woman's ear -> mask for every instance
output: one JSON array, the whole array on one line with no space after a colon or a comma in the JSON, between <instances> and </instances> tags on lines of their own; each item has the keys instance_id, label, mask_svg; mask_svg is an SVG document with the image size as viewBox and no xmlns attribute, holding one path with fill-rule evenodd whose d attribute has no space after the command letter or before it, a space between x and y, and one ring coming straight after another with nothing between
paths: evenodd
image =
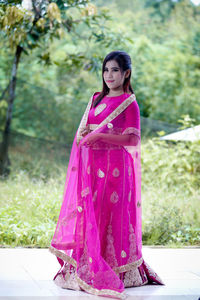
<instances>
[{"instance_id":1,"label":"woman's ear","mask_svg":"<svg viewBox=\"0 0 200 300\"><path fill-rule=\"evenodd\" d=\"M129 68L127 71L126 69L125 78L128 78L130 74L131 70Z\"/></svg>"}]
</instances>

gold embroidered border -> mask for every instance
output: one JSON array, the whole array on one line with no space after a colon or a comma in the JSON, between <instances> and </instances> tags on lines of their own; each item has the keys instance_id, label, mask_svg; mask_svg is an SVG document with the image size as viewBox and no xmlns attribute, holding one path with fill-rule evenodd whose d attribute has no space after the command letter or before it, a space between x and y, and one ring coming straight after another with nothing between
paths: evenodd
<instances>
[{"instance_id":1,"label":"gold embroidered border","mask_svg":"<svg viewBox=\"0 0 200 300\"><path fill-rule=\"evenodd\" d=\"M103 126L107 123L108 123L118 116L121 112L127 108L132 102L136 100L136 98L134 94L132 94L132 95L124 100L112 113L99 124L96 126L94 127L97 127L92 130L95 130ZM78 128L77 135L77 144L79 143L82 138L81 132L86 128L86 125L88 118L89 111L91 106L94 94L93 94L89 101L83 116L81 120L80 124Z\"/></svg>"},{"instance_id":2,"label":"gold embroidered border","mask_svg":"<svg viewBox=\"0 0 200 300\"><path fill-rule=\"evenodd\" d=\"M116 297L121 299L125 299L126 297L125 293L123 291L122 293L110 290L111 289L105 289L99 290L90 286L79 277L78 276L76 272L75 277L76 279L81 288L85 290L87 292L95 295L104 296L108 295ZM51 246L50 245L49 250L50 252L63 260L68 262L73 266L76 268L77 267L77 263L76 262L73 258Z\"/></svg>"},{"instance_id":3,"label":"gold embroidered border","mask_svg":"<svg viewBox=\"0 0 200 300\"><path fill-rule=\"evenodd\" d=\"M96 129L98 125L99 124L88 124L89 129L92 130Z\"/></svg>"},{"instance_id":4,"label":"gold embroidered border","mask_svg":"<svg viewBox=\"0 0 200 300\"><path fill-rule=\"evenodd\" d=\"M129 127L125 129L122 133L123 134L131 134L132 133L137 135L140 136L140 130L134 127Z\"/></svg>"},{"instance_id":5,"label":"gold embroidered border","mask_svg":"<svg viewBox=\"0 0 200 300\"><path fill-rule=\"evenodd\" d=\"M88 117L89 112L92 102L94 94L93 94L90 99L90 101L89 101L85 111L81 120L80 124L78 128L77 135L77 144L79 143L82 138L81 132L86 128L86 125Z\"/></svg>"},{"instance_id":6,"label":"gold embroidered border","mask_svg":"<svg viewBox=\"0 0 200 300\"><path fill-rule=\"evenodd\" d=\"M126 297L126 295L123 291L122 293L118 292L108 289L103 289L99 290L95 288L92 287L85 282L79 277L78 278L77 273L75 276L77 281L81 288L82 288L89 293L94 294L92 295L103 296L107 296L107 295L116 297L121 299L125 299Z\"/></svg>"},{"instance_id":7,"label":"gold embroidered border","mask_svg":"<svg viewBox=\"0 0 200 300\"><path fill-rule=\"evenodd\" d=\"M114 119L123 111L133 102L137 99L136 98L134 94L132 94L132 95L123 101L114 111L99 124L95 130L98 129L106 124L111 122Z\"/></svg>"},{"instance_id":8,"label":"gold embroidered border","mask_svg":"<svg viewBox=\"0 0 200 300\"><path fill-rule=\"evenodd\" d=\"M70 263L70 264L76 268L77 266L77 262L71 257L70 257L66 254L59 250L58 250L55 248L51 246L50 245L49 250L50 252L58 257L64 261L66 261Z\"/></svg>"},{"instance_id":9,"label":"gold embroidered border","mask_svg":"<svg viewBox=\"0 0 200 300\"><path fill-rule=\"evenodd\" d=\"M77 267L77 263L73 258L68 256L68 255L57 249L51 246L50 245L49 250L50 252L60 258L64 261L66 261L70 263L70 264L76 268ZM143 262L143 258L141 257L140 259L131 263L117 267L113 268L114 271L118 273L120 273L128 271L134 268L136 268L140 266Z\"/></svg>"},{"instance_id":10,"label":"gold embroidered border","mask_svg":"<svg viewBox=\"0 0 200 300\"><path fill-rule=\"evenodd\" d=\"M143 258L141 257L140 259L131 263L125 265L121 265L123 266L113 268L114 271L118 273L120 273L128 271L134 268L136 268L140 266L143 262Z\"/></svg>"}]
</instances>

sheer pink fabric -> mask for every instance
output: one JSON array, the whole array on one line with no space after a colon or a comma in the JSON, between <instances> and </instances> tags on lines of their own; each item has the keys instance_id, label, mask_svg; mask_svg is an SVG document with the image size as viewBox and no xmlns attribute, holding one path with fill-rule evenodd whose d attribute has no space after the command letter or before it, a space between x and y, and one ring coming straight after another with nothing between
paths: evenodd
<instances>
[{"instance_id":1,"label":"sheer pink fabric","mask_svg":"<svg viewBox=\"0 0 200 300\"><path fill-rule=\"evenodd\" d=\"M63 201L57 225L50 249L57 257L62 267L54 278L57 284L65 288L82 289L93 294L111 296L122 298L124 287L141 285L151 282L162 284L161 280L143 260L142 255L141 208L141 179L140 156L140 119L139 108L134 95L124 94L117 97L104 97L96 108L92 108L92 102L97 95L96 93L89 103L73 142L66 178ZM88 145L85 143L86 137L95 135L99 133L106 135L110 140L97 139L94 143ZM125 145L120 145L123 136L127 138Z\"/></svg>"}]
</instances>

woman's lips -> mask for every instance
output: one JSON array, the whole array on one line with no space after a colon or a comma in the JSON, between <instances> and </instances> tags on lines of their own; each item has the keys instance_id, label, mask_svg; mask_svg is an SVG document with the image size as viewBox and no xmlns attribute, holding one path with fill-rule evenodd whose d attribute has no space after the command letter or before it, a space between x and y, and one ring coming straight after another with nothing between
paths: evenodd
<instances>
[{"instance_id":1,"label":"woman's lips","mask_svg":"<svg viewBox=\"0 0 200 300\"><path fill-rule=\"evenodd\" d=\"M107 80L106 82L110 83L115 81L113 80Z\"/></svg>"}]
</instances>

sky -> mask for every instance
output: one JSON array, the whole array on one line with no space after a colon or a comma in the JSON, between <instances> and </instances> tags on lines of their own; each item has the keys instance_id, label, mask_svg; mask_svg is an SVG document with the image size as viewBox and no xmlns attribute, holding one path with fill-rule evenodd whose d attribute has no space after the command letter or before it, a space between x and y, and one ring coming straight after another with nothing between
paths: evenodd
<instances>
[{"instance_id":1,"label":"sky","mask_svg":"<svg viewBox=\"0 0 200 300\"><path fill-rule=\"evenodd\" d=\"M191 2L192 2L196 5L200 4L200 0L191 0Z\"/></svg>"}]
</instances>

